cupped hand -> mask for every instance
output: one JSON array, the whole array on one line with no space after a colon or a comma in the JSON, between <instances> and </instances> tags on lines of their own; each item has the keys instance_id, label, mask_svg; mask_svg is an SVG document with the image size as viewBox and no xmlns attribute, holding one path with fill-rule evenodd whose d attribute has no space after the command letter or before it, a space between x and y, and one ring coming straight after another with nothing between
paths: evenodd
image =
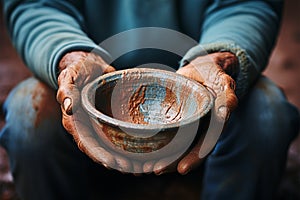
<instances>
[{"instance_id":1,"label":"cupped hand","mask_svg":"<svg viewBox=\"0 0 300 200\"><path fill-rule=\"evenodd\" d=\"M238 101L235 92L235 82L233 78L232 78L236 73L238 69L238 61L235 55L231 53L227 52L219 52L217 53L209 54L205 56L198 57L188 64L177 71L177 73L181 74L187 77L195 80L204 85L207 89L211 91L215 97L215 104L214 108L217 116L220 120L227 120L230 114L234 109L237 105Z\"/></svg>"},{"instance_id":2,"label":"cupped hand","mask_svg":"<svg viewBox=\"0 0 300 200\"><path fill-rule=\"evenodd\" d=\"M66 130L72 135L78 146L78 147L92 159L108 168L112 168L126 172L131 171L132 163L127 159L115 153L115 152L100 141L95 138L95 133L92 127L86 112L85 112L81 106L81 90L86 84L103 74L115 71L113 67L109 65L99 56L93 53L78 51L66 54L61 60L59 64L59 68L60 72L58 78L58 82L57 101L61 104L62 116L62 123Z\"/></svg>"},{"instance_id":3,"label":"cupped hand","mask_svg":"<svg viewBox=\"0 0 300 200\"><path fill-rule=\"evenodd\" d=\"M159 166L164 166L163 161L155 164L157 169L155 171L157 175L177 168L177 171L182 174L185 174L199 166L205 157L201 157L199 153L201 148L204 148L205 156L213 148L224 125L228 119L231 113L238 104L238 100L235 91L235 82L233 78L238 72L239 66L237 57L233 54L228 52L218 52L198 57L177 71L177 73L197 81L202 84L212 93L215 98L214 106L212 111L214 119L211 119L210 123L214 123L209 129L206 134L201 135L197 140L195 145L183 156L171 165L160 169ZM207 136L207 140L205 140L205 136Z\"/></svg>"},{"instance_id":4,"label":"cupped hand","mask_svg":"<svg viewBox=\"0 0 300 200\"><path fill-rule=\"evenodd\" d=\"M89 82L93 80L97 77L106 73L112 72L116 70L113 67L107 64L100 56L93 53L84 52L80 51L74 51L66 54L61 60L59 64L59 68L58 85L57 100L62 106L63 111L70 115L73 112L78 108L80 100L80 90Z\"/></svg>"}]
</instances>

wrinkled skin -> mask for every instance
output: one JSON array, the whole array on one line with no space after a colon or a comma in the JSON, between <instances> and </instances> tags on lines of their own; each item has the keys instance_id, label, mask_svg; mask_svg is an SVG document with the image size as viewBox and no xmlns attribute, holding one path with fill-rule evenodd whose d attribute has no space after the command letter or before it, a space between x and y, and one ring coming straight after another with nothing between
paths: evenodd
<instances>
[{"instance_id":1,"label":"wrinkled skin","mask_svg":"<svg viewBox=\"0 0 300 200\"><path fill-rule=\"evenodd\" d=\"M110 72L115 71L113 67L108 65L101 57L95 54L91 53L84 52L78 51L80 52L72 52L65 55L61 60L59 64L59 68L60 72L58 79L58 83L59 87L57 94L57 99L59 103L63 105L63 111L66 111L67 114L71 114L73 109L75 111L79 105L80 95L80 91L84 85L91 81L100 75Z\"/></svg>"},{"instance_id":2,"label":"wrinkled skin","mask_svg":"<svg viewBox=\"0 0 300 200\"><path fill-rule=\"evenodd\" d=\"M222 120L227 120L231 111L236 107L238 101L235 92L235 82L232 77L236 75L238 65L238 61L236 57L232 54L228 52L223 52L219 53L215 53L209 54L205 56L198 57L190 63L183 67L176 72L187 77L195 80L207 87L215 96L215 110L218 117Z\"/></svg>"},{"instance_id":3,"label":"wrinkled skin","mask_svg":"<svg viewBox=\"0 0 300 200\"><path fill-rule=\"evenodd\" d=\"M181 174L185 174L199 165L203 159L199 157L199 151L203 138L199 138L199 140L194 147L181 158L166 167L161 167L167 164L171 158L167 158L157 161L150 161L146 163L139 163L133 162L124 157L116 154L111 151L103 144L99 144L99 147L95 148L97 152L91 152L81 143L78 131L79 128L82 134L92 131L89 124L84 119L88 119L87 115L80 106L80 91L85 84L91 81L100 75L114 71L116 70L107 64L101 57L96 54L78 51L69 53L64 56L59 64L60 72L58 79L58 84L59 88L57 94L57 99L61 106L63 115L62 120L64 126L67 131L72 134L80 149L88 155L94 160L109 168L112 166L120 171L134 171L134 169L147 173L153 171L156 175L176 170ZM233 54L226 52L220 52L198 57L177 71L177 73L197 81L206 86L215 96L215 111L218 119L225 121L228 119L230 112L237 106L237 98L234 91L235 87L235 83L232 77L237 73L238 65L237 59ZM102 156L94 157L95 153Z\"/></svg>"},{"instance_id":4,"label":"wrinkled skin","mask_svg":"<svg viewBox=\"0 0 300 200\"><path fill-rule=\"evenodd\" d=\"M214 95L215 99L214 108L213 112L215 113L216 119L214 119L214 123L219 123L221 127L225 124L231 113L238 104L238 100L235 94L235 82L232 77L236 76L238 69L238 61L237 57L233 54L228 52L218 52L210 54L204 56L198 57L177 71L178 73L187 77L195 80L204 85ZM199 166L203 159L199 157L199 153L203 140L202 136L197 143L186 156L181 159L177 167L178 172L182 174L186 174L191 170ZM212 133L206 133L209 134L216 134L213 127L211 130Z\"/></svg>"},{"instance_id":5,"label":"wrinkled skin","mask_svg":"<svg viewBox=\"0 0 300 200\"><path fill-rule=\"evenodd\" d=\"M66 54L61 60L59 64L59 68L60 72L58 78L58 82L57 101L61 104L62 116L62 121L63 125L67 131L71 134L81 150L89 155L93 159L98 162L102 163L106 167L114 165L115 159L113 155L106 150L101 145L98 149L98 154L102 155L101 160L94 158L92 153L88 153L88 151L83 144L81 146L80 136L78 131L85 133L92 131L89 124L88 125L86 119L88 119L87 115L80 106L80 92L83 86L97 77L103 74L115 71L113 67L108 65L101 57L95 54L79 51Z\"/></svg>"}]
</instances>

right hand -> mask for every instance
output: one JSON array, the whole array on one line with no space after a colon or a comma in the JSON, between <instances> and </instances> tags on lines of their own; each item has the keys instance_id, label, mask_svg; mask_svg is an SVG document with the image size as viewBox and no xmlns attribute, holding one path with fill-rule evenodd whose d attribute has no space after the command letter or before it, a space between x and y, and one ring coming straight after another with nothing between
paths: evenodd
<instances>
[{"instance_id":1,"label":"right hand","mask_svg":"<svg viewBox=\"0 0 300 200\"><path fill-rule=\"evenodd\" d=\"M81 106L80 99L81 90L86 84L103 74L115 71L113 67L109 65L99 56L95 54L81 51L77 51L66 54L61 60L59 64L60 73L58 77L58 82L57 101L60 103L62 112L62 123L66 130L72 135L78 146L78 147L92 159L108 168L112 168L126 172L131 171L132 165L129 160L117 154L105 145L94 138L93 137L94 130L91 126L88 115Z\"/></svg>"},{"instance_id":2,"label":"right hand","mask_svg":"<svg viewBox=\"0 0 300 200\"><path fill-rule=\"evenodd\" d=\"M80 99L80 90L89 82L93 80L97 77L106 73L116 71L113 67L107 64L100 56L93 53L84 52L80 51L74 51L66 54L61 60L59 64L59 68L58 85L59 86L57 94L57 98L58 102L62 105L63 112L69 115L76 111L79 105Z\"/></svg>"}]
</instances>

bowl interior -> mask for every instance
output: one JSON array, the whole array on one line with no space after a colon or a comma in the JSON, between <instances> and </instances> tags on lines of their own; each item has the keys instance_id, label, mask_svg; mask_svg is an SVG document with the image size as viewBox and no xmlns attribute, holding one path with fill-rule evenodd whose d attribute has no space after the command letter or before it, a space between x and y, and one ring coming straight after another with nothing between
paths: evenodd
<instances>
[{"instance_id":1,"label":"bowl interior","mask_svg":"<svg viewBox=\"0 0 300 200\"><path fill-rule=\"evenodd\" d=\"M144 125L164 125L177 124L183 121L192 121L197 119L206 114L210 109L212 105L212 96L202 85L188 79L173 72L158 70L137 68L137 69L126 70L114 72L103 76L93 82L87 95L90 102L93 108L90 113L99 119L110 123L117 122Z\"/></svg>"}]
</instances>

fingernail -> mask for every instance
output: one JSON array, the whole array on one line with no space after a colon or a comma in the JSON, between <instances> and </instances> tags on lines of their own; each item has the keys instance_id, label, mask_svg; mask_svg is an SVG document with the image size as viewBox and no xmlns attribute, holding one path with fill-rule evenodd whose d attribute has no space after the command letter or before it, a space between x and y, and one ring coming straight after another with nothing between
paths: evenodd
<instances>
[{"instance_id":1,"label":"fingernail","mask_svg":"<svg viewBox=\"0 0 300 200\"><path fill-rule=\"evenodd\" d=\"M70 98L66 98L63 103L63 107L66 112L69 113L71 112L70 108L71 110L71 99Z\"/></svg>"},{"instance_id":2,"label":"fingernail","mask_svg":"<svg viewBox=\"0 0 300 200\"><path fill-rule=\"evenodd\" d=\"M191 166L190 168L187 164L183 166L181 166L179 173L180 171L180 174L184 175L188 174L191 170Z\"/></svg>"},{"instance_id":3,"label":"fingernail","mask_svg":"<svg viewBox=\"0 0 300 200\"><path fill-rule=\"evenodd\" d=\"M218 115L221 119L226 120L227 120L227 119L229 116L229 111L227 107L226 106L223 106L219 107L218 111Z\"/></svg>"}]
</instances>

